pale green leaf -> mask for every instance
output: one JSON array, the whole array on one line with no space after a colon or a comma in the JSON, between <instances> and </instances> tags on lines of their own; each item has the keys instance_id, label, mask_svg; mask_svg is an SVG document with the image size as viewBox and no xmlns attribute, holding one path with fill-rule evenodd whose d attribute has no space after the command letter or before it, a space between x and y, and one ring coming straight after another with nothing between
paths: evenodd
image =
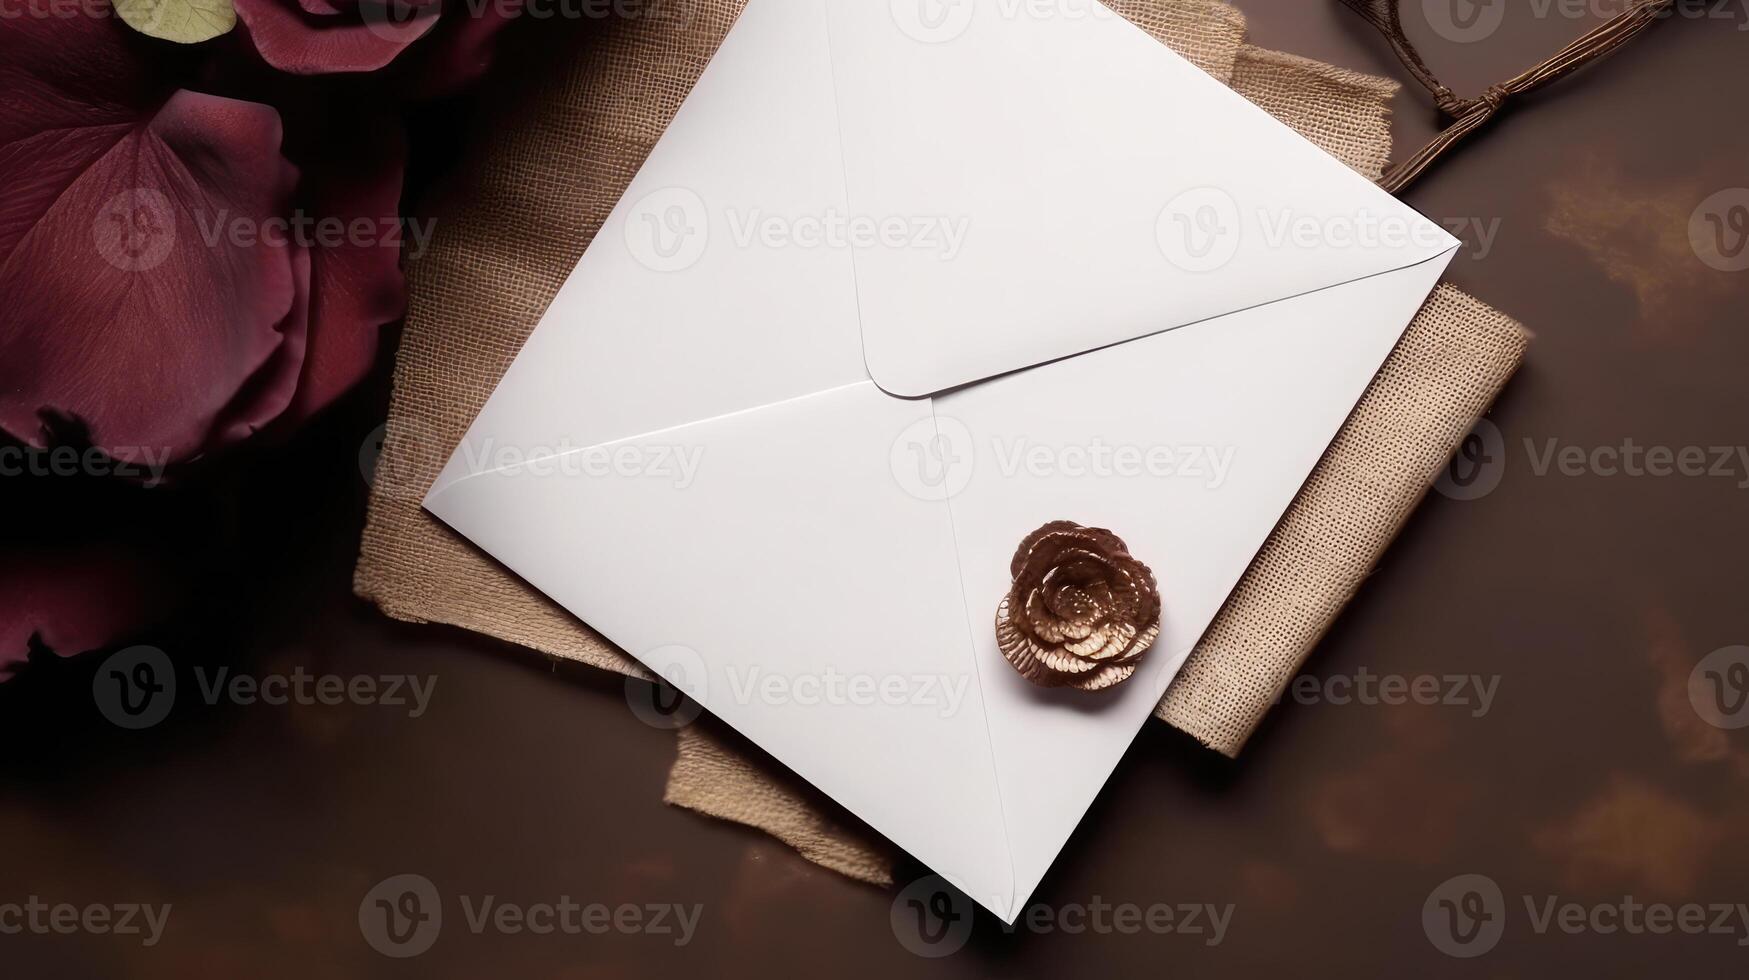
<instances>
[{"instance_id":1,"label":"pale green leaf","mask_svg":"<svg viewBox=\"0 0 1749 980\"><path fill-rule=\"evenodd\" d=\"M227 33L235 27L236 17L231 0L114 0L114 7L123 21L136 30L151 37L179 43L199 43Z\"/></svg>"}]
</instances>

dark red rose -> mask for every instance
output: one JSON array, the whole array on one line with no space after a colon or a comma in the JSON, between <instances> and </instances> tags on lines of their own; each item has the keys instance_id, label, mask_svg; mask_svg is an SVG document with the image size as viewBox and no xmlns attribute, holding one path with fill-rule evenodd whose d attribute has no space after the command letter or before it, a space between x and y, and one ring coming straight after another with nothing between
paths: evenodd
<instances>
[{"instance_id":1,"label":"dark red rose","mask_svg":"<svg viewBox=\"0 0 1749 980\"><path fill-rule=\"evenodd\" d=\"M10 189L0 206L0 412L0 430L31 446L49 442L48 418L76 418L92 444L122 462L176 463L203 456L273 423L288 424L322 407L360 377L373 359L379 327L398 317L403 301L397 216L402 164L399 138L384 136L365 148L304 155L302 172L284 154L280 114L271 106L184 90L165 91L133 35L114 17L0 19L0 182ZM349 233L362 221L373 229L367 237Z\"/></svg>"},{"instance_id":2,"label":"dark red rose","mask_svg":"<svg viewBox=\"0 0 1749 980\"><path fill-rule=\"evenodd\" d=\"M297 75L372 72L394 63L421 62L408 70L417 78L420 95L450 90L478 77L490 61L491 45L498 30L521 11L521 0L234 0L237 14L254 49L272 67Z\"/></svg>"}]
</instances>

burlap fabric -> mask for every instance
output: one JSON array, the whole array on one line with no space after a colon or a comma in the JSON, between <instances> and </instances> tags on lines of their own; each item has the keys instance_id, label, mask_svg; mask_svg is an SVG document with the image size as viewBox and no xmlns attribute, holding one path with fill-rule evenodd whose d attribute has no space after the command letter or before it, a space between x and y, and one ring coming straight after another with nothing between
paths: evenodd
<instances>
[{"instance_id":1,"label":"burlap fabric","mask_svg":"<svg viewBox=\"0 0 1749 980\"><path fill-rule=\"evenodd\" d=\"M418 502L722 39L745 0L674 0L658 16L603 22L588 41L565 51L538 89L492 100L507 109L478 140L465 183L445 201L429 252L409 270L411 302L397 364L391 408L355 581L357 591L396 619L453 624L610 670L642 676L637 663L422 512ZM1520 363L1527 340L1521 326L1452 288L1442 286L1422 310L1162 701L1156 715L1224 754L1235 756L1429 487L1440 468ZM1396 83L1246 45L1243 16L1218 0L1111 0L1110 6L1369 177L1379 177L1389 152L1388 107ZM676 804L764 829L823 866L866 881L890 881L892 846L733 736L719 736L707 720L682 731L666 798Z\"/></svg>"}]
</instances>

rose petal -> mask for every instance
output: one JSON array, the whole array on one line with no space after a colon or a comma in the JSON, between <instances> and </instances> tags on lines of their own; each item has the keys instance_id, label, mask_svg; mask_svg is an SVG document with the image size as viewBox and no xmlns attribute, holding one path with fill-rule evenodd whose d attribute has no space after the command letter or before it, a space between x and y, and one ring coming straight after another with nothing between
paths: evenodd
<instances>
[{"instance_id":1,"label":"rose petal","mask_svg":"<svg viewBox=\"0 0 1749 980\"><path fill-rule=\"evenodd\" d=\"M25 662L33 638L60 656L71 656L118 642L130 632L148 623L156 604L157 579L143 563L118 551L89 549L70 552L64 549L25 555L10 549L0 567L0 681Z\"/></svg>"},{"instance_id":2,"label":"rose petal","mask_svg":"<svg viewBox=\"0 0 1749 980\"><path fill-rule=\"evenodd\" d=\"M381 327L398 319L406 308L406 282L401 270L402 236L399 219L405 149L397 123L379 122L345 140L346 157L310 162L304 195L311 213L348 230L339 245L317 240L312 251L312 301L308 356L286 419L296 422L309 417L349 390L366 375L377 357Z\"/></svg>"},{"instance_id":3,"label":"rose petal","mask_svg":"<svg viewBox=\"0 0 1749 980\"><path fill-rule=\"evenodd\" d=\"M429 98L451 94L478 79L489 67L495 54L499 32L524 12L525 0L449 0L440 24L414 53L420 59L411 72L408 87L418 96Z\"/></svg>"},{"instance_id":4,"label":"rose petal","mask_svg":"<svg viewBox=\"0 0 1749 980\"><path fill-rule=\"evenodd\" d=\"M0 243L0 358L12 382L0 390L0 428L33 445L42 445L39 415L45 408L84 420L96 445L127 462L150 450L181 460L197 451L219 413L242 385L278 348L295 289L285 243L240 245L226 233L236 227L260 229L267 218L286 212L297 173L280 154L280 117L268 106L182 91L145 118L121 122L110 105L93 114L99 125L18 133L0 148L0 180L20 194L9 202ZM38 124L70 116L65 98L40 84L33 96L54 107ZM38 164L52 179L33 179Z\"/></svg>"},{"instance_id":5,"label":"rose petal","mask_svg":"<svg viewBox=\"0 0 1749 980\"><path fill-rule=\"evenodd\" d=\"M395 0L387 4L364 0L354 8L329 17L310 13L289 0L235 0L236 10L256 51L273 67L296 74L318 74L374 71L387 65L437 24L442 7L436 3L413 4Z\"/></svg>"},{"instance_id":6,"label":"rose petal","mask_svg":"<svg viewBox=\"0 0 1749 980\"><path fill-rule=\"evenodd\" d=\"M296 395L300 378L306 366L310 323L311 262L308 249L298 245L293 248L294 299L292 308L280 326L283 340L272 356L241 389L214 426L209 442L214 447L241 441L284 414Z\"/></svg>"},{"instance_id":7,"label":"rose petal","mask_svg":"<svg viewBox=\"0 0 1749 980\"><path fill-rule=\"evenodd\" d=\"M175 87L164 83L169 63L150 56L154 42L116 24L103 0L90 0L92 16L54 17L54 0L37 0L0 21L0 132L0 174L6 179L6 193L0 195L0 261L40 217L44 200L52 200L118 137L106 127L130 127L163 102Z\"/></svg>"}]
</instances>

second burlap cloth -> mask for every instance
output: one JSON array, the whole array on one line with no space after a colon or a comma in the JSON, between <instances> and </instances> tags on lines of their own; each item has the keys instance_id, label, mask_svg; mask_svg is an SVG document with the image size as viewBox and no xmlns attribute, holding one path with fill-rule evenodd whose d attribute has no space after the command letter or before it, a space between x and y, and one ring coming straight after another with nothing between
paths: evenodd
<instances>
[{"instance_id":1,"label":"second burlap cloth","mask_svg":"<svg viewBox=\"0 0 1749 980\"><path fill-rule=\"evenodd\" d=\"M494 120L463 169L468 181L444 202L428 253L409 269L411 302L397 363L383 453L377 469L355 583L357 592L397 619L453 624L604 669L646 676L623 652L437 522L420 508L421 498L729 29L746 0L680 0L657 7L664 15L603 22L584 42L562 50L540 88L492 101L512 108ZM1443 284L1430 297L1162 700L1155 715L1223 754L1235 756L1426 492L1443 465L1521 362L1527 335L1513 320ZM1120 13L1368 177L1378 178L1390 153L1389 105L1396 83L1247 45L1243 15L1218 0L1107 0ZM698 723L682 729L667 792L669 802L766 830L821 866L867 881L889 882L896 852L890 845L767 757Z\"/></svg>"}]
</instances>

